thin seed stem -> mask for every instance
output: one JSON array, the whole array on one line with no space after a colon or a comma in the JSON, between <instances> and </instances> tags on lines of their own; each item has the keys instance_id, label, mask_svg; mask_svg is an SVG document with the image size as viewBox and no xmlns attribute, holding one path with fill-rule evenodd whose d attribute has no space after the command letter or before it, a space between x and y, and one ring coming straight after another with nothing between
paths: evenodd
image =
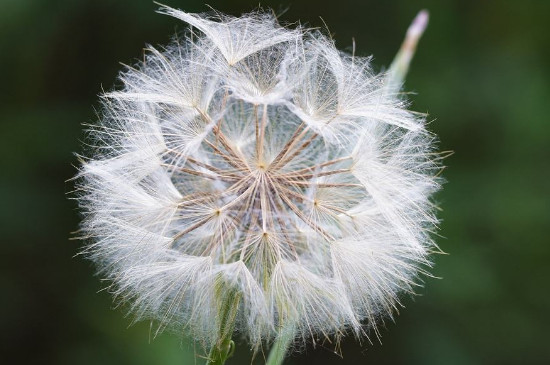
<instances>
[{"instance_id":1,"label":"thin seed stem","mask_svg":"<svg viewBox=\"0 0 550 365\"><path fill-rule=\"evenodd\" d=\"M197 170L195 170L183 167L179 167L167 164L161 164L164 166L168 167L172 167L176 170L179 171L184 172L191 175L204 177L213 180L234 181L239 180L241 180L237 177L225 176L219 175L215 175L201 171Z\"/></svg>"},{"instance_id":2,"label":"thin seed stem","mask_svg":"<svg viewBox=\"0 0 550 365\"><path fill-rule=\"evenodd\" d=\"M247 229L247 232L246 237L241 249L240 256L240 260L243 261L245 260L245 255L248 248L253 238L253 227L256 226L258 219L258 215L256 214L252 214L251 216L251 220ZM258 203L256 199L252 208L253 211L257 209L256 207ZM244 214L244 209L243 212Z\"/></svg>"},{"instance_id":3,"label":"thin seed stem","mask_svg":"<svg viewBox=\"0 0 550 365\"><path fill-rule=\"evenodd\" d=\"M349 156L345 157L339 158L332 160L319 164L297 170L295 170L281 174L280 176L290 176L307 172L318 170L331 165L351 159L352 159L352 156Z\"/></svg>"},{"instance_id":4,"label":"thin seed stem","mask_svg":"<svg viewBox=\"0 0 550 365\"><path fill-rule=\"evenodd\" d=\"M325 176L328 176L343 173L349 172L352 170L348 169L337 169L339 170L334 170L324 171L314 174L290 174L283 177L284 178L290 178L288 179L294 178L307 179Z\"/></svg>"},{"instance_id":5,"label":"thin seed stem","mask_svg":"<svg viewBox=\"0 0 550 365\"><path fill-rule=\"evenodd\" d=\"M285 241L290 248L296 260L299 261L299 258L295 246L292 242L285 227L286 223L282 220L281 215L284 208L274 200L272 193L269 197L270 203L274 211L281 231L283 235ZM273 191L278 192L274 188Z\"/></svg>"},{"instance_id":6,"label":"thin seed stem","mask_svg":"<svg viewBox=\"0 0 550 365\"><path fill-rule=\"evenodd\" d=\"M287 154L290 148L306 134L309 129L303 121L298 127L282 149L279 153L271 163L269 169L270 170L275 169L280 160Z\"/></svg>"},{"instance_id":7,"label":"thin seed stem","mask_svg":"<svg viewBox=\"0 0 550 365\"><path fill-rule=\"evenodd\" d=\"M257 188L258 182L256 181L240 195L235 199L218 209L220 210L226 210L235 205L239 204L242 200L246 198ZM245 182L246 181L242 181L238 183L240 184L244 184Z\"/></svg>"},{"instance_id":8,"label":"thin seed stem","mask_svg":"<svg viewBox=\"0 0 550 365\"><path fill-rule=\"evenodd\" d=\"M193 225L175 235L173 238L174 241L182 237L188 233L202 226L212 219L214 216L214 214L211 214Z\"/></svg>"},{"instance_id":9,"label":"thin seed stem","mask_svg":"<svg viewBox=\"0 0 550 365\"><path fill-rule=\"evenodd\" d=\"M308 202L315 205L316 206L323 209L330 210L343 214L347 216L352 217L348 212L340 208L329 205L326 205L321 202L321 203L313 199L311 199L297 192L287 188L281 185L281 189L285 191L288 194L293 196L298 199L299 199L303 202Z\"/></svg>"},{"instance_id":10,"label":"thin seed stem","mask_svg":"<svg viewBox=\"0 0 550 365\"><path fill-rule=\"evenodd\" d=\"M229 93L227 89L222 100L221 110L224 110L226 105ZM221 131L221 127L223 120L223 116L219 118L217 123L216 126L217 130ZM218 138L215 139L218 141Z\"/></svg>"},{"instance_id":11,"label":"thin seed stem","mask_svg":"<svg viewBox=\"0 0 550 365\"><path fill-rule=\"evenodd\" d=\"M268 209L267 194L266 189L265 176L263 173L260 179L260 204L262 220L262 228L265 233L267 231Z\"/></svg>"},{"instance_id":12,"label":"thin seed stem","mask_svg":"<svg viewBox=\"0 0 550 365\"><path fill-rule=\"evenodd\" d=\"M282 193L280 196L287 206L303 221L308 225L315 231L321 234L326 240L330 241L334 241L334 238L327 232L313 222L307 217L304 214L292 201L286 194Z\"/></svg>"},{"instance_id":13,"label":"thin seed stem","mask_svg":"<svg viewBox=\"0 0 550 365\"><path fill-rule=\"evenodd\" d=\"M260 134L259 129L260 131L259 121L257 112L258 106L255 104L253 108L254 117L255 121L255 127L256 155L256 160L259 161L260 159L260 152L259 148L260 144Z\"/></svg>"},{"instance_id":14,"label":"thin seed stem","mask_svg":"<svg viewBox=\"0 0 550 365\"><path fill-rule=\"evenodd\" d=\"M198 166L205 168L211 171L223 176L234 177L238 177L240 178L241 176L236 174L237 170L225 170L217 168L211 165L197 160L191 157L187 157L187 161Z\"/></svg>"},{"instance_id":15,"label":"thin seed stem","mask_svg":"<svg viewBox=\"0 0 550 365\"><path fill-rule=\"evenodd\" d=\"M250 168L246 159L240 152L241 151L235 151L235 150L225 136L221 130L216 126L214 126L213 130L215 134L219 137L219 140L221 144L226 150L228 152L234 157L242 163L246 168L246 169L250 171Z\"/></svg>"},{"instance_id":16,"label":"thin seed stem","mask_svg":"<svg viewBox=\"0 0 550 365\"><path fill-rule=\"evenodd\" d=\"M307 147L318 136L316 133L313 133L302 145L291 154L290 155L286 154L281 159L277 165L278 170L279 169L286 165L287 163L291 161ZM290 152L290 147L289 150Z\"/></svg>"},{"instance_id":17,"label":"thin seed stem","mask_svg":"<svg viewBox=\"0 0 550 365\"><path fill-rule=\"evenodd\" d=\"M206 200L213 199L218 195L217 193L199 192L193 192L195 193L188 194L181 198L181 202L179 204L178 202L178 207L182 207L202 201Z\"/></svg>"},{"instance_id":18,"label":"thin seed stem","mask_svg":"<svg viewBox=\"0 0 550 365\"><path fill-rule=\"evenodd\" d=\"M225 148L228 153L238 160L250 171L250 169L246 160L242 154L237 153L231 145L218 125L221 125L221 119L218 124L214 124L212 128L213 133L216 135L216 140L220 142L221 145ZM211 124L213 123L212 119L206 112L199 108L195 108L207 124ZM211 143L205 139L210 145Z\"/></svg>"},{"instance_id":19,"label":"thin seed stem","mask_svg":"<svg viewBox=\"0 0 550 365\"><path fill-rule=\"evenodd\" d=\"M228 164L239 170L246 170L250 171L250 170L247 166L243 165L240 159L235 159L235 158L224 153L215 145L209 141L205 139L204 141L209 147L213 149L215 153L222 157L223 159L227 161Z\"/></svg>"},{"instance_id":20,"label":"thin seed stem","mask_svg":"<svg viewBox=\"0 0 550 365\"><path fill-rule=\"evenodd\" d=\"M285 180L287 183L292 184L303 186L308 186L329 187L362 187L364 186L360 184L348 183L321 183L310 181L303 181Z\"/></svg>"},{"instance_id":21,"label":"thin seed stem","mask_svg":"<svg viewBox=\"0 0 550 365\"><path fill-rule=\"evenodd\" d=\"M321 203L322 204L318 204L318 207L333 211L343 214L351 218L353 217L353 216L349 214L346 210L336 207L330 205L326 205Z\"/></svg>"},{"instance_id":22,"label":"thin seed stem","mask_svg":"<svg viewBox=\"0 0 550 365\"><path fill-rule=\"evenodd\" d=\"M267 119L267 104L264 104L260 128L258 151L257 159L260 164L264 163L263 158L263 154L265 135L265 131Z\"/></svg>"}]
</instances>

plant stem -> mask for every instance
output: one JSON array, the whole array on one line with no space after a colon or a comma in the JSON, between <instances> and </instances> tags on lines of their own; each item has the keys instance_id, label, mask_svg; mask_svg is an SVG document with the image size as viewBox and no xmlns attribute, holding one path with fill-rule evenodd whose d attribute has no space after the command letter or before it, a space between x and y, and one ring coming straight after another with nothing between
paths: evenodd
<instances>
[{"instance_id":1,"label":"plant stem","mask_svg":"<svg viewBox=\"0 0 550 365\"><path fill-rule=\"evenodd\" d=\"M206 365L223 365L228 358L231 357L234 351L234 343L230 338L226 338L212 348L207 361Z\"/></svg>"},{"instance_id":2,"label":"plant stem","mask_svg":"<svg viewBox=\"0 0 550 365\"><path fill-rule=\"evenodd\" d=\"M281 365L286 355L287 351L295 336L295 333L293 329L287 329L281 331L275 341L271 349L267 360L266 365Z\"/></svg>"},{"instance_id":3,"label":"plant stem","mask_svg":"<svg viewBox=\"0 0 550 365\"><path fill-rule=\"evenodd\" d=\"M234 289L228 288L223 280L221 279L216 288L216 296L218 300L218 305L220 336L218 340L213 346L207 360L206 365L223 365L227 359L233 355L235 345L232 339L236 317L242 295L238 290Z\"/></svg>"},{"instance_id":4,"label":"plant stem","mask_svg":"<svg viewBox=\"0 0 550 365\"><path fill-rule=\"evenodd\" d=\"M425 10L421 10L408 28L405 39L393 61L388 71L388 88L392 91L396 91L400 89L407 73L412 59L415 53L418 42L427 27L429 16L428 12Z\"/></svg>"}]
</instances>

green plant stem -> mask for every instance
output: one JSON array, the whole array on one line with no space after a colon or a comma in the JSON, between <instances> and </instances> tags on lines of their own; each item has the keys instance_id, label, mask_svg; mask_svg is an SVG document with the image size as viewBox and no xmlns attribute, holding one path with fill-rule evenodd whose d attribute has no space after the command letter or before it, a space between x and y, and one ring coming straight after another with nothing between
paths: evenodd
<instances>
[{"instance_id":1,"label":"green plant stem","mask_svg":"<svg viewBox=\"0 0 550 365\"><path fill-rule=\"evenodd\" d=\"M295 336L295 333L293 329L287 329L281 331L273 344L271 349L267 360L266 365L281 365L286 355L287 351Z\"/></svg>"},{"instance_id":2,"label":"green plant stem","mask_svg":"<svg viewBox=\"0 0 550 365\"><path fill-rule=\"evenodd\" d=\"M216 345L212 348L207 361L206 365L223 365L228 358L231 357L234 351L234 343L230 338L226 338L221 341Z\"/></svg>"},{"instance_id":3,"label":"green plant stem","mask_svg":"<svg viewBox=\"0 0 550 365\"><path fill-rule=\"evenodd\" d=\"M393 61L388 71L387 82L387 86L390 91L398 91L401 87L408 72L409 67L416 50L417 45L427 26L429 17L427 10L421 10L418 14L408 29L405 39Z\"/></svg>"},{"instance_id":4,"label":"green plant stem","mask_svg":"<svg viewBox=\"0 0 550 365\"><path fill-rule=\"evenodd\" d=\"M232 339L237 314L242 293L235 289L229 289L221 279L217 284L216 295L218 301L219 331L220 335L218 340L211 349L207 360L206 365L223 365L227 359L233 355L235 345Z\"/></svg>"}]
</instances>

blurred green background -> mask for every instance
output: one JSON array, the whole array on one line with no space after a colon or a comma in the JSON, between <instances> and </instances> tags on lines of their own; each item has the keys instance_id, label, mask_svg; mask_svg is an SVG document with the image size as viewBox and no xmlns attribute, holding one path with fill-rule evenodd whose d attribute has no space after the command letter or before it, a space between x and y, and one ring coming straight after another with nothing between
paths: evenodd
<instances>
[{"instance_id":1,"label":"blurred green background","mask_svg":"<svg viewBox=\"0 0 550 365\"><path fill-rule=\"evenodd\" d=\"M439 244L449 255L436 256L434 274L443 280L429 279L416 297L403 300L407 308L383 332L383 344L357 344L352 338L343 343L343 359L327 347L310 348L288 359L287 364L550 364L549 232L550 222L550 100L550 1L428 1L277 0L261 2L278 12L287 9L281 19L290 22L298 20L311 26L328 25L340 48L350 48L354 36L359 55L375 55L374 64L380 69L389 64L417 10L429 8L432 19L412 66L406 89L412 91L413 109L431 114L431 129L441 137L441 149L456 151L446 162L448 183L437 197L443 208ZM148 323L128 327L131 322L113 304L90 263L76 256L80 243L68 239L79 223L75 204L65 196L73 188L67 180L75 173L73 152L81 151L82 123L94 121L98 93L113 86L121 62L130 63L141 56L144 43L165 44L176 29L185 28L178 20L153 13L158 6L147 0L0 0L0 162L1 299L0 361L6 364L189 364L204 362L194 357L193 345L167 334L150 342ZM258 2L207 0L212 7L236 15L253 8ZM208 10L201 1L163 0L166 4L193 12ZM240 344L238 353L228 364L249 364L251 359L245 344Z\"/></svg>"}]
</instances>

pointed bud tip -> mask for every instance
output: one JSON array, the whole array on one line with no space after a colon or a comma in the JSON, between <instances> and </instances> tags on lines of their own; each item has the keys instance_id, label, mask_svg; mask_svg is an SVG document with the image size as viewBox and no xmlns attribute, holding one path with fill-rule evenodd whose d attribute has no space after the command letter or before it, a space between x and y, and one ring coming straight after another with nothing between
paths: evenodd
<instances>
[{"instance_id":1,"label":"pointed bud tip","mask_svg":"<svg viewBox=\"0 0 550 365\"><path fill-rule=\"evenodd\" d=\"M427 26L429 19L429 13L428 11L424 9L419 12L408 29L407 34L408 37L420 37L425 30Z\"/></svg>"}]
</instances>

